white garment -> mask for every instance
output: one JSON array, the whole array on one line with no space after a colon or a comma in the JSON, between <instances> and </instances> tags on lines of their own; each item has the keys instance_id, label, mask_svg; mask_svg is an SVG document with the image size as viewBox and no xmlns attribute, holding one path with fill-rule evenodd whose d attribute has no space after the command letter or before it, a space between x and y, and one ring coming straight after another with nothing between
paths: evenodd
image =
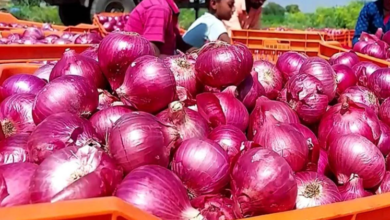
<instances>
[{"instance_id":1,"label":"white garment","mask_svg":"<svg viewBox=\"0 0 390 220\"><path fill-rule=\"evenodd\" d=\"M206 13L197 19L189 28L184 35L183 38L184 41L191 46L200 48L204 45L206 41L217 41L221 34L228 32L223 22L210 13L206 12Z\"/></svg>"}]
</instances>

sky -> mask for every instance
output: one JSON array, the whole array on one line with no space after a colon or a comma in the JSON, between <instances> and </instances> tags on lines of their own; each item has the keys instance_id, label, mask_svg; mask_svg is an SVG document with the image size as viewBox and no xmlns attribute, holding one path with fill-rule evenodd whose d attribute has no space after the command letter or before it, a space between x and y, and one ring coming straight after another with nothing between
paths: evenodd
<instances>
[{"instance_id":1,"label":"sky","mask_svg":"<svg viewBox=\"0 0 390 220\"><path fill-rule=\"evenodd\" d=\"M348 3L353 0L267 0L267 2L274 2L284 6L291 4L298 4L302 12L314 12L317 7L330 7L339 5L343 5L348 4Z\"/></svg>"}]
</instances>

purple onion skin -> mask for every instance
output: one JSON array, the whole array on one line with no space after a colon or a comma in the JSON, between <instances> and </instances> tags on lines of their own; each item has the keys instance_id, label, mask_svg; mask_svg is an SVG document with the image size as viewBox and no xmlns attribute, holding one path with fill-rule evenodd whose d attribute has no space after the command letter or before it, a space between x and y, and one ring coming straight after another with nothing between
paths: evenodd
<instances>
[{"instance_id":1,"label":"purple onion skin","mask_svg":"<svg viewBox=\"0 0 390 220\"><path fill-rule=\"evenodd\" d=\"M199 210L204 217L208 220L221 220L219 219L228 220L235 220L236 218L233 211L233 203L232 199L227 198L221 195L214 195L210 194L212 195L206 195L198 197L192 200L191 201L191 205L195 208Z\"/></svg>"},{"instance_id":2,"label":"purple onion skin","mask_svg":"<svg viewBox=\"0 0 390 220\"><path fill-rule=\"evenodd\" d=\"M380 104L378 99L372 91L365 87L361 86L352 86L348 88L340 95L340 96L338 100L339 103L345 102L349 99L356 103L360 103L365 105L369 107L376 113L378 113Z\"/></svg>"},{"instance_id":3,"label":"purple onion skin","mask_svg":"<svg viewBox=\"0 0 390 220\"><path fill-rule=\"evenodd\" d=\"M390 192L390 172L388 171L387 170L382 181L380 185L376 191L375 194L382 194Z\"/></svg>"},{"instance_id":4,"label":"purple onion skin","mask_svg":"<svg viewBox=\"0 0 390 220\"><path fill-rule=\"evenodd\" d=\"M342 201L347 201L365 197L373 195L372 194L372 193L368 191L364 190L363 181L361 178L357 177L353 177L352 179L345 183L345 184L338 187L339 191L341 195Z\"/></svg>"},{"instance_id":5,"label":"purple onion skin","mask_svg":"<svg viewBox=\"0 0 390 220\"><path fill-rule=\"evenodd\" d=\"M54 66L54 64L53 64L47 63L49 64L45 64L38 68L34 73L34 75L41 79L46 80L44 81L49 82L50 75L52 70Z\"/></svg>"},{"instance_id":6,"label":"purple onion skin","mask_svg":"<svg viewBox=\"0 0 390 220\"><path fill-rule=\"evenodd\" d=\"M381 68L383 69L376 70L368 79L368 88L375 93L376 96L381 100L383 100L389 97L390 97L390 68Z\"/></svg>"},{"instance_id":7,"label":"purple onion skin","mask_svg":"<svg viewBox=\"0 0 390 220\"><path fill-rule=\"evenodd\" d=\"M0 166L2 165L15 163L24 162L29 162L28 154L29 154L27 143L29 135L30 134L23 133L25 134L18 134L0 141Z\"/></svg>"},{"instance_id":8,"label":"purple onion skin","mask_svg":"<svg viewBox=\"0 0 390 220\"><path fill-rule=\"evenodd\" d=\"M253 63L253 67L252 72L253 76L256 72L257 74L257 78L261 85L264 87L265 91L265 96L270 99L276 99L278 95L278 93L282 90L283 86L283 76L282 74L275 65L270 62L263 60L258 60Z\"/></svg>"},{"instance_id":9,"label":"purple onion skin","mask_svg":"<svg viewBox=\"0 0 390 220\"><path fill-rule=\"evenodd\" d=\"M355 65L360 62L359 57L353 52L340 52L335 54L330 58L329 62L331 65L335 65L340 64L345 65L351 68Z\"/></svg>"},{"instance_id":10,"label":"purple onion skin","mask_svg":"<svg viewBox=\"0 0 390 220\"><path fill-rule=\"evenodd\" d=\"M336 73L337 91L336 91L338 95L342 94L346 89L357 84L357 78L354 72L349 66L342 64L336 64L332 66Z\"/></svg>"},{"instance_id":11,"label":"purple onion skin","mask_svg":"<svg viewBox=\"0 0 390 220\"><path fill-rule=\"evenodd\" d=\"M381 135L378 142L377 146L385 157L386 156L389 154L390 154L390 126L381 121L379 123L381 131Z\"/></svg>"},{"instance_id":12,"label":"purple onion skin","mask_svg":"<svg viewBox=\"0 0 390 220\"><path fill-rule=\"evenodd\" d=\"M19 75L14 75L10 77L5 80L0 88L0 99L3 100L8 97L14 94L29 93L35 95L37 95L42 88L46 85L45 81L37 77L37 76L25 74L17 74Z\"/></svg>"},{"instance_id":13,"label":"purple onion skin","mask_svg":"<svg viewBox=\"0 0 390 220\"><path fill-rule=\"evenodd\" d=\"M367 86L367 81L370 75L371 77L372 73L381 68L377 65L371 62L367 61L362 61L353 66L352 69L354 71L358 81L358 85L365 86Z\"/></svg>"},{"instance_id":14,"label":"purple onion skin","mask_svg":"<svg viewBox=\"0 0 390 220\"><path fill-rule=\"evenodd\" d=\"M288 51L290 52L283 53L278 59L276 66L278 69L283 75L285 81L288 81L290 77L294 76L294 75L298 74L299 71L302 65L306 59L307 57L303 55L296 52Z\"/></svg>"},{"instance_id":15,"label":"purple onion skin","mask_svg":"<svg viewBox=\"0 0 390 220\"><path fill-rule=\"evenodd\" d=\"M390 98L386 98L382 103L379 109L379 118L385 123L390 126Z\"/></svg>"},{"instance_id":16,"label":"purple onion skin","mask_svg":"<svg viewBox=\"0 0 390 220\"><path fill-rule=\"evenodd\" d=\"M246 78L242 83L235 88L230 88L234 96L237 92L237 98L246 106L249 111L253 111L252 110L255 106L257 98L266 94L264 87L261 84L258 80L258 73L254 71L252 71L251 75Z\"/></svg>"}]
</instances>

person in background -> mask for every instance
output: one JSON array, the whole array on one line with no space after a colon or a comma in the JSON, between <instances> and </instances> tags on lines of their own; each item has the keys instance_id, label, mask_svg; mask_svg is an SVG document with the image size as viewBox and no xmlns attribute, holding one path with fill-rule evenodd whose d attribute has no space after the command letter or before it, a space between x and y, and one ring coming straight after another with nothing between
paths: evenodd
<instances>
[{"instance_id":1,"label":"person in background","mask_svg":"<svg viewBox=\"0 0 390 220\"><path fill-rule=\"evenodd\" d=\"M174 0L142 0L131 13L124 30L130 32L135 32L141 35L150 41L156 52L156 56L164 57L168 55L174 55L177 49L185 53L191 47L185 43L180 35L178 21L179 9Z\"/></svg>"},{"instance_id":2,"label":"person in background","mask_svg":"<svg viewBox=\"0 0 390 220\"><path fill-rule=\"evenodd\" d=\"M353 45L359 41L359 38L362 32L366 32L370 34L375 34L379 28L383 28L382 29L384 33L390 30L390 24L389 20L390 16L390 0L379 0L367 3L363 8L360 13L356 24L354 37L353 38Z\"/></svg>"},{"instance_id":3,"label":"person in background","mask_svg":"<svg viewBox=\"0 0 390 220\"><path fill-rule=\"evenodd\" d=\"M222 21L224 19L229 20L233 14L234 8L234 0L206 0L206 5L209 11L207 12L196 20L189 28L183 37L184 42L192 46L197 48L201 48L206 42L210 41L214 41L218 40L230 43L230 39L228 35L227 30Z\"/></svg>"},{"instance_id":4,"label":"person in background","mask_svg":"<svg viewBox=\"0 0 390 220\"><path fill-rule=\"evenodd\" d=\"M262 7L266 0L235 0L235 11L231 18L223 21L228 31L229 35L231 35L231 30L252 29L260 29L260 18L262 10Z\"/></svg>"}]
</instances>

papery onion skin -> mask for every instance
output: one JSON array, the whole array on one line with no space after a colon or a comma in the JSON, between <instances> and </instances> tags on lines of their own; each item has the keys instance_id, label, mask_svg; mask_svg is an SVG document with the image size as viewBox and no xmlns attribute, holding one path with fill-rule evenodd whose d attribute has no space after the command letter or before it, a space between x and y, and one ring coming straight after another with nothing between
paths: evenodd
<instances>
[{"instance_id":1,"label":"papery onion skin","mask_svg":"<svg viewBox=\"0 0 390 220\"><path fill-rule=\"evenodd\" d=\"M24 133L26 134L18 134L0 141L0 166L6 164L16 163L23 162L29 162L28 153L29 155L27 143L29 135L29 134Z\"/></svg>"},{"instance_id":2,"label":"papery onion skin","mask_svg":"<svg viewBox=\"0 0 390 220\"><path fill-rule=\"evenodd\" d=\"M263 127L269 124L273 124L281 122L284 123L300 123L299 117L297 115L288 105L282 102L270 100L265 97L261 97L256 100L256 105L250 116L249 121L249 125L247 135L249 140L252 140L255 135L262 130Z\"/></svg>"},{"instance_id":3,"label":"papery onion skin","mask_svg":"<svg viewBox=\"0 0 390 220\"><path fill-rule=\"evenodd\" d=\"M281 73L282 73L285 80L286 82L291 77L297 74L298 74L299 71L302 65L306 59L307 57L303 55L296 52L290 51L285 53L284 53L279 57L277 61L276 66Z\"/></svg>"},{"instance_id":4,"label":"papery onion skin","mask_svg":"<svg viewBox=\"0 0 390 220\"><path fill-rule=\"evenodd\" d=\"M372 73L381 68L377 65L371 62L367 61L362 61L353 66L352 69L357 77L358 81L358 85L365 86L367 86L367 82L368 78L372 75Z\"/></svg>"},{"instance_id":5,"label":"papery onion skin","mask_svg":"<svg viewBox=\"0 0 390 220\"><path fill-rule=\"evenodd\" d=\"M379 117L382 121L388 125L390 125L390 98L388 98L384 100L379 108Z\"/></svg>"},{"instance_id":6,"label":"papery onion skin","mask_svg":"<svg viewBox=\"0 0 390 220\"><path fill-rule=\"evenodd\" d=\"M23 32L22 37L25 39L32 39L39 40L44 39L45 35L44 35L43 31L38 28L34 27L29 27Z\"/></svg>"},{"instance_id":7,"label":"papery onion skin","mask_svg":"<svg viewBox=\"0 0 390 220\"><path fill-rule=\"evenodd\" d=\"M370 56L381 59L385 59L386 57L386 55L385 48L384 48L380 45L377 43L371 43L373 44L369 44L364 47L361 52Z\"/></svg>"},{"instance_id":8,"label":"papery onion skin","mask_svg":"<svg viewBox=\"0 0 390 220\"><path fill-rule=\"evenodd\" d=\"M340 202L342 201L341 196L335 183L325 176L321 174L314 172L306 171L304 172L300 172L296 173L296 177L298 188L298 193L296 205L296 209L300 209L312 207Z\"/></svg>"},{"instance_id":9,"label":"papery onion skin","mask_svg":"<svg viewBox=\"0 0 390 220\"><path fill-rule=\"evenodd\" d=\"M263 60L258 60L253 63L253 67L252 72L256 72L258 76L258 80L263 87L264 87L266 95L269 99L276 99L280 90L283 88L283 76L282 74L275 65L270 62Z\"/></svg>"},{"instance_id":10,"label":"papery onion skin","mask_svg":"<svg viewBox=\"0 0 390 220\"><path fill-rule=\"evenodd\" d=\"M112 107L106 108L97 112L91 116L89 120L99 136L101 140L106 140L111 129L114 125L117 120L122 116L128 113L132 112L132 110L127 107L123 106L114 106Z\"/></svg>"},{"instance_id":11,"label":"papery onion skin","mask_svg":"<svg viewBox=\"0 0 390 220\"><path fill-rule=\"evenodd\" d=\"M302 171L308 162L309 150L305 137L297 130L293 127L288 124L280 123L281 124L276 124L265 127L265 130L256 134L253 140L256 143L266 148L274 151L286 160L294 172Z\"/></svg>"},{"instance_id":12,"label":"papery onion skin","mask_svg":"<svg viewBox=\"0 0 390 220\"><path fill-rule=\"evenodd\" d=\"M320 149L320 158L318 160L318 164L317 173L322 174L330 178L335 179L333 174L331 170L330 171L328 156L328 151L327 153L324 149Z\"/></svg>"},{"instance_id":13,"label":"papery onion skin","mask_svg":"<svg viewBox=\"0 0 390 220\"><path fill-rule=\"evenodd\" d=\"M54 114L48 117L34 129L28 140L28 144L30 160L39 163L41 162L55 151L70 146L74 146L81 147L87 144L89 144L100 148L101 141L95 130L87 119L82 118L70 113L65 112Z\"/></svg>"},{"instance_id":14,"label":"papery onion skin","mask_svg":"<svg viewBox=\"0 0 390 220\"><path fill-rule=\"evenodd\" d=\"M117 166L111 157L107 153L100 149L86 145L81 148L74 146L62 149L55 152L41 163L34 175L30 183L31 199L32 203L51 202L92 198L112 195L113 191L122 179L123 174L121 168Z\"/></svg>"},{"instance_id":15,"label":"papery onion skin","mask_svg":"<svg viewBox=\"0 0 390 220\"><path fill-rule=\"evenodd\" d=\"M389 97L390 97L390 68L381 68L383 69L376 70L368 79L368 88L375 93L375 94L379 99L383 100Z\"/></svg>"},{"instance_id":16,"label":"papery onion skin","mask_svg":"<svg viewBox=\"0 0 390 220\"><path fill-rule=\"evenodd\" d=\"M80 55L88 57L93 59L97 61L98 61L98 50L99 46L100 45L96 44L88 48L84 51L81 53L80 54Z\"/></svg>"},{"instance_id":17,"label":"papery onion skin","mask_svg":"<svg viewBox=\"0 0 390 220\"><path fill-rule=\"evenodd\" d=\"M386 156L389 154L390 154L390 126L381 121L379 121L380 129L381 129L381 133L377 146L385 157Z\"/></svg>"},{"instance_id":18,"label":"papery onion skin","mask_svg":"<svg viewBox=\"0 0 390 220\"><path fill-rule=\"evenodd\" d=\"M176 92L176 84L173 73L171 71L164 63L162 59L148 55L137 58L128 68L122 84L116 91L121 100L126 104L135 107L137 110L144 111L151 113L156 113L167 107L169 103L174 100Z\"/></svg>"},{"instance_id":19,"label":"papery onion skin","mask_svg":"<svg viewBox=\"0 0 390 220\"><path fill-rule=\"evenodd\" d=\"M116 33L111 33L103 39L100 43L98 51L98 58L101 69L109 82L113 90L117 89L123 82L125 75L126 70L134 60L144 55L154 55L154 50L148 40L138 34L134 33L122 32L114 32Z\"/></svg>"},{"instance_id":20,"label":"papery onion skin","mask_svg":"<svg viewBox=\"0 0 390 220\"><path fill-rule=\"evenodd\" d=\"M243 81L250 74L253 63L253 56L247 47L242 44L237 44L231 45L221 41L214 42L211 42L207 44L200 50L198 58L196 60L195 67L197 79L204 85L219 88L226 87L232 85L237 85Z\"/></svg>"},{"instance_id":21,"label":"papery onion skin","mask_svg":"<svg viewBox=\"0 0 390 220\"><path fill-rule=\"evenodd\" d=\"M223 92L227 92L226 89L231 89L231 94L236 95L237 93L237 98L246 106L249 111L251 111L255 106L257 98L261 96L266 94L265 91L264 87L262 86L258 80L258 73L254 71L252 71L251 75L246 77L246 79L239 85L235 88L230 86L231 87L226 88Z\"/></svg>"},{"instance_id":22,"label":"papery onion skin","mask_svg":"<svg viewBox=\"0 0 390 220\"><path fill-rule=\"evenodd\" d=\"M243 131L247 129L249 117L248 111L244 105L237 99L231 95L227 93L203 93L196 96L198 112L206 119L212 128L214 128L220 125L232 125L237 127Z\"/></svg>"},{"instance_id":23,"label":"papery onion skin","mask_svg":"<svg viewBox=\"0 0 390 220\"><path fill-rule=\"evenodd\" d=\"M99 95L99 104L97 108L97 110L101 110L114 106L124 106L124 105L120 100L119 98L111 94L106 90L104 90L98 89Z\"/></svg>"},{"instance_id":24,"label":"papery onion skin","mask_svg":"<svg viewBox=\"0 0 390 220\"><path fill-rule=\"evenodd\" d=\"M339 95L345 91L348 88L357 84L357 78L354 72L349 66L341 64L336 64L332 66L332 67L336 73L337 90L336 91L338 95Z\"/></svg>"},{"instance_id":25,"label":"papery onion skin","mask_svg":"<svg viewBox=\"0 0 390 220\"><path fill-rule=\"evenodd\" d=\"M110 154L116 161L120 165L124 168L125 174L140 166L154 164L167 167L169 163L169 158L171 150L174 146L176 140L180 137L176 129L159 121L156 117L148 113L142 112L132 112L122 116L114 125L109 134L107 142Z\"/></svg>"},{"instance_id":26,"label":"papery onion skin","mask_svg":"<svg viewBox=\"0 0 390 220\"><path fill-rule=\"evenodd\" d=\"M342 201L347 201L365 197L373 195L372 194L372 193L368 191L364 190L363 182L362 178L352 176L352 178L347 182L345 184L338 187L339 191L341 195Z\"/></svg>"},{"instance_id":27,"label":"papery onion skin","mask_svg":"<svg viewBox=\"0 0 390 220\"><path fill-rule=\"evenodd\" d=\"M339 96L338 102L341 103L348 99L352 100L354 102L363 104L371 108L376 113L378 113L380 104L378 99L372 91L365 87L361 86L352 86L348 88Z\"/></svg>"},{"instance_id":28,"label":"papery onion skin","mask_svg":"<svg viewBox=\"0 0 390 220\"><path fill-rule=\"evenodd\" d=\"M50 75L52 70L54 66L54 64L47 63L49 64L45 64L38 68L34 73L34 75L46 81L47 82L49 82Z\"/></svg>"},{"instance_id":29,"label":"papery onion skin","mask_svg":"<svg viewBox=\"0 0 390 220\"><path fill-rule=\"evenodd\" d=\"M71 75L65 75L67 76L62 76L50 82L37 94L33 109L33 115L34 121L37 125L44 120L44 119L52 114L62 112L69 112L81 116L89 117L97 108L99 95L96 88L88 82L88 80L81 76Z\"/></svg>"},{"instance_id":30,"label":"papery onion skin","mask_svg":"<svg viewBox=\"0 0 390 220\"><path fill-rule=\"evenodd\" d=\"M383 179L385 172L385 161L381 152L374 144L367 139L357 134L349 134L341 136L337 139L329 146L328 155L329 164L333 172L336 176L339 184L345 184L349 181L352 174L355 174L362 178L364 187L368 189L377 186Z\"/></svg>"},{"instance_id":31,"label":"papery onion skin","mask_svg":"<svg viewBox=\"0 0 390 220\"><path fill-rule=\"evenodd\" d=\"M341 52L334 54L329 60L329 62L331 65L342 64L347 66L351 68L356 64L360 62L359 57L353 52Z\"/></svg>"},{"instance_id":32,"label":"papery onion skin","mask_svg":"<svg viewBox=\"0 0 390 220\"><path fill-rule=\"evenodd\" d=\"M25 74L17 74L19 75L14 75L10 77L5 80L0 88L0 99L3 100L8 97L15 94L29 93L32 94L37 95L42 88L46 85L45 81L37 77L37 76Z\"/></svg>"},{"instance_id":33,"label":"papery onion skin","mask_svg":"<svg viewBox=\"0 0 390 220\"><path fill-rule=\"evenodd\" d=\"M291 168L285 160L276 153L270 150L262 148L253 148L244 153L238 160L234 167L231 176L231 185L234 204L234 211L237 217L241 218L245 216L252 216L286 211L294 209L297 195L297 184L295 176Z\"/></svg>"},{"instance_id":34,"label":"papery onion skin","mask_svg":"<svg viewBox=\"0 0 390 220\"><path fill-rule=\"evenodd\" d=\"M194 198L201 195L219 193L224 189L229 182L229 158L226 152L215 142L207 139L191 138L183 142L177 150L171 163L171 169L182 181L189 193L190 198Z\"/></svg>"},{"instance_id":35,"label":"papery onion skin","mask_svg":"<svg viewBox=\"0 0 390 220\"><path fill-rule=\"evenodd\" d=\"M199 113L188 108L184 106L184 103L177 101L173 101L175 102L170 103L167 109L163 111L156 115L159 120L175 127L178 131L183 142L184 141L191 138L205 138L209 134L210 130L209 126L207 122Z\"/></svg>"},{"instance_id":36,"label":"papery onion skin","mask_svg":"<svg viewBox=\"0 0 390 220\"><path fill-rule=\"evenodd\" d=\"M208 220L234 220L236 219L233 210L233 202L232 200L221 195L204 195L191 200L191 205L195 208L199 210L203 217L204 217Z\"/></svg>"},{"instance_id":37,"label":"papery onion skin","mask_svg":"<svg viewBox=\"0 0 390 220\"><path fill-rule=\"evenodd\" d=\"M93 33L87 33L81 34L74 39L74 42L77 44L98 44L102 39L100 35L100 34L91 32Z\"/></svg>"},{"instance_id":38,"label":"papery onion skin","mask_svg":"<svg viewBox=\"0 0 390 220\"><path fill-rule=\"evenodd\" d=\"M380 185L376 191L375 194L382 194L390 192L390 172L388 171L387 170L382 181Z\"/></svg>"}]
</instances>

